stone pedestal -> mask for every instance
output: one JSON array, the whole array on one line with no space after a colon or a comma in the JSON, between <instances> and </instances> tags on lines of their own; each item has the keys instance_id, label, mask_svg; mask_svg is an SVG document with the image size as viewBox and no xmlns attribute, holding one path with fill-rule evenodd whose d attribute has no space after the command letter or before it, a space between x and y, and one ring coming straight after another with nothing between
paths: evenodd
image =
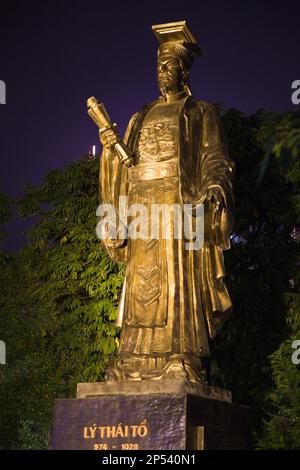
<instances>
[{"instance_id":1,"label":"stone pedestal","mask_svg":"<svg viewBox=\"0 0 300 470\"><path fill-rule=\"evenodd\" d=\"M184 381L159 381L124 382L116 383L92 383L78 384L76 399L55 400L51 449L116 450L175 450L232 449L249 449L249 407L231 403L231 393L225 390L198 384L191 384Z\"/></svg>"}]
</instances>

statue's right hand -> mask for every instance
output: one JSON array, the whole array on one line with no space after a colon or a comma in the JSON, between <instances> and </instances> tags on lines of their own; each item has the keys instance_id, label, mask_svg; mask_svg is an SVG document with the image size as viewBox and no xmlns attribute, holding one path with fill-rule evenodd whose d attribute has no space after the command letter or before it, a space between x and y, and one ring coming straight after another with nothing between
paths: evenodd
<instances>
[{"instance_id":1,"label":"statue's right hand","mask_svg":"<svg viewBox=\"0 0 300 470\"><path fill-rule=\"evenodd\" d=\"M107 128L103 130L99 129L99 135L100 141L104 147L108 150L112 150L114 145L120 140L119 136L117 132L117 129L115 124L112 125L114 126Z\"/></svg>"}]
</instances>

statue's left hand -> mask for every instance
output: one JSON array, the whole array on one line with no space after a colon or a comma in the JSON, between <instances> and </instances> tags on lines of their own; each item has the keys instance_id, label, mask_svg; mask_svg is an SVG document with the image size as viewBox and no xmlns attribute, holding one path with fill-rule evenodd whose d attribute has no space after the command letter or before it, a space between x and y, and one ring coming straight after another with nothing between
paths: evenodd
<instances>
[{"instance_id":1,"label":"statue's left hand","mask_svg":"<svg viewBox=\"0 0 300 470\"><path fill-rule=\"evenodd\" d=\"M216 206L215 210L220 210L225 206L224 199L222 191L219 187L209 187L206 193L206 199L212 202Z\"/></svg>"},{"instance_id":2,"label":"statue's left hand","mask_svg":"<svg viewBox=\"0 0 300 470\"><path fill-rule=\"evenodd\" d=\"M219 187L209 187L206 193L206 199L212 203L213 203L212 225L212 228L214 228L220 224L220 220L222 211L225 207L225 203L224 198L222 191Z\"/></svg>"}]
</instances>

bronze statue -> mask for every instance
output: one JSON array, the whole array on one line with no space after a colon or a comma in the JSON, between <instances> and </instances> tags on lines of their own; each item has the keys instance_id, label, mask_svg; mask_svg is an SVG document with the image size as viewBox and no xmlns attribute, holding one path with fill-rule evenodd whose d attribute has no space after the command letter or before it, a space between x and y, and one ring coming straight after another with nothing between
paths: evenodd
<instances>
[{"instance_id":1,"label":"bronze statue","mask_svg":"<svg viewBox=\"0 0 300 470\"><path fill-rule=\"evenodd\" d=\"M120 301L118 322L122 324L118 356L108 367L106 373L107 380L130 380L183 378L191 382L203 382L207 381L204 359L210 355L209 339L214 337L233 307L224 282L224 270L223 251L230 248L230 235L233 225L233 200L232 185L235 165L228 155L218 115L213 105L193 98L189 86L189 73L195 57L202 53L186 21L153 26L152 28L159 41L157 68L158 83L161 94L160 98L145 106L131 118L122 143L115 125L100 126L100 139L103 145L100 167L100 203L113 205L118 212L120 195L128 197L128 204L143 204L150 212L152 204L205 205L205 222L204 245L199 249L187 249L184 238L124 238L119 230L115 238L108 237L102 240L107 252L115 261L126 262L126 276ZM125 164L115 148L119 142L128 153ZM98 104L94 102L89 103L91 107Z\"/></svg>"}]
</instances>

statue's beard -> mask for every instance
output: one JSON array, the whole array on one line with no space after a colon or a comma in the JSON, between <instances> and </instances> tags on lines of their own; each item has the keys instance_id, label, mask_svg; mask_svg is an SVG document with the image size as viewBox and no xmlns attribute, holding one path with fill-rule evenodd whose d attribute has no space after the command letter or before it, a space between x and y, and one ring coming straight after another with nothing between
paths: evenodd
<instances>
[{"instance_id":1,"label":"statue's beard","mask_svg":"<svg viewBox=\"0 0 300 470\"><path fill-rule=\"evenodd\" d=\"M160 85L160 90L162 95L165 96L168 92L168 87L165 85Z\"/></svg>"},{"instance_id":2,"label":"statue's beard","mask_svg":"<svg viewBox=\"0 0 300 470\"><path fill-rule=\"evenodd\" d=\"M167 82L162 81L160 82L159 83L159 88L163 96L170 93L177 93L181 91L185 87L181 86L182 84L167 83Z\"/></svg>"}]
</instances>

